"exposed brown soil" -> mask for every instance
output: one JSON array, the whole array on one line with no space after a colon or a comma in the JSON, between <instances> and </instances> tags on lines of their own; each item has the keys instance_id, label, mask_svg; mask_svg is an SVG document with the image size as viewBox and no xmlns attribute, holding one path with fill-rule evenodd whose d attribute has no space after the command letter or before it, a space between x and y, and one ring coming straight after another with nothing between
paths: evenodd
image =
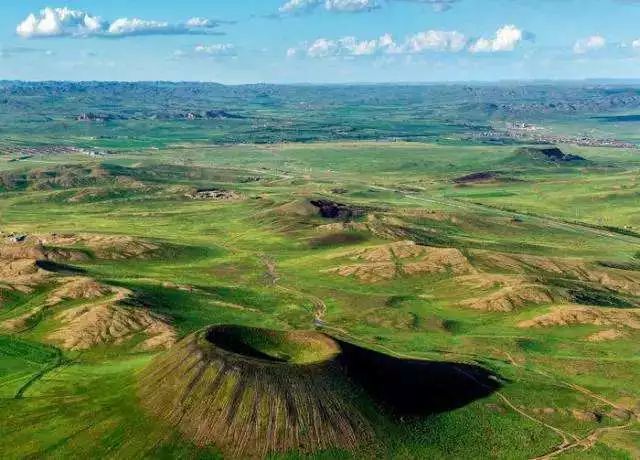
<instances>
[{"instance_id":1,"label":"exposed brown soil","mask_svg":"<svg viewBox=\"0 0 640 460\"><path fill-rule=\"evenodd\" d=\"M114 235L78 234L49 234L34 236L42 245L60 248L87 248L96 258L103 259L118 260L150 257L160 249L157 244L128 236Z\"/></svg>"},{"instance_id":2,"label":"exposed brown soil","mask_svg":"<svg viewBox=\"0 0 640 460\"><path fill-rule=\"evenodd\" d=\"M588 341L595 342L601 342L610 341L622 338L628 335L625 332L619 329L607 329L591 335L587 339Z\"/></svg>"},{"instance_id":3,"label":"exposed brown soil","mask_svg":"<svg viewBox=\"0 0 640 460\"><path fill-rule=\"evenodd\" d=\"M101 284L91 278L83 277L75 277L71 278L64 278L60 280L60 286L49 295L47 302L50 306L68 300L92 300L112 293L113 291L111 287Z\"/></svg>"},{"instance_id":4,"label":"exposed brown soil","mask_svg":"<svg viewBox=\"0 0 640 460\"><path fill-rule=\"evenodd\" d=\"M47 338L68 349L80 350L104 343L121 343L141 334L147 338L138 346L142 349L166 347L175 342L176 334L169 324L161 318L144 309L128 307L120 303L132 295L129 291L104 285L86 277L62 277L67 270L56 270L64 267L58 261L85 261L90 258L86 251L90 250L97 258L120 259L145 256L159 249L156 245L128 237L93 235L66 235L52 234L21 238L17 243L6 239L0 246L0 281L6 288L28 292L41 284L57 282L59 286L53 290L44 304L17 317L3 322L0 328L14 332L23 331L47 309L66 300L91 301L110 296L101 302L94 302L59 313L55 318L63 324ZM77 271L70 267L68 271L72 273Z\"/></svg>"},{"instance_id":5,"label":"exposed brown soil","mask_svg":"<svg viewBox=\"0 0 640 460\"><path fill-rule=\"evenodd\" d=\"M517 325L522 328L531 328L560 326L583 325L590 324L590 325L633 329L640 330L640 310L622 309L594 307L576 306L556 307L552 312L539 316L531 320L523 321Z\"/></svg>"},{"instance_id":6,"label":"exposed brown soil","mask_svg":"<svg viewBox=\"0 0 640 460\"><path fill-rule=\"evenodd\" d=\"M463 275L475 273L475 270L468 260L457 248L441 248L420 246L411 241L401 241L393 243L350 252L344 255L359 263L343 265L328 271L345 277L353 276L365 282L373 283L396 278L403 275L412 276L424 274L450 273L454 275Z\"/></svg>"},{"instance_id":7,"label":"exposed brown soil","mask_svg":"<svg viewBox=\"0 0 640 460\"><path fill-rule=\"evenodd\" d=\"M46 281L52 275L48 272L41 269L38 265L37 260L33 259L21 259L8 261L0 259L0 280L11 289L28 292L34 287Z\"/></svg>"},{"instance_id":8,"label":"exposed brown soil","mask_svg":"<svg viewBox=\"0 0 640 460\"><path fill-rule=\"evenodd\" d=\"M497 312L510 312L527 305L533 304L537 305L551 303L555 300L554 296L548 288L540 284L529 281L526 277L519 276L479 274L460 278L460 282L483 290L492 289L493 292L468 299L461 302L461 306L478 310Z\"/></svg>"},{"instance_id":9,"label":"exposed brown soil","mask_svg":"<svg viewBox=\"0 0 640 460\"><path fill-rule=\"evenodd\" d=\"M19 332L25 330L28 326L31 320L41 313L41 308L34 308L28 312L15 318L9 320L3 321L0 325L0 330L4 330L10 332Z\"/></svg>"},{"instance_id":10,"label":"exposed brown soil","mask_svg":"<svg viewBox=\"0 0 640 460\"><path fill-rule=\"evenodd\" d=\"M276 206L270 209L265 210L262 215L276 214L280 220L285 217L296 218L296 220L303 217L306 222L310 218L318 215L318 209L305 199L295 199L295 200Z\"/></svg>"},{"instance_id":11,"label":"exposed brown soil","mask_svg":"<svg viewBox=\"0 0 640 460\"><path fill-rule=\"evenodd\" d=\"M351 231L366 231L369 229L366 223L356 222L336 222L334 223L326 224L316 227L316 231L326 233L334 232Z\"/></svg>"},{"instance_id":12,"label":"exposed brown soil","mask_svg":"<svg viewBox=\"0 0 640 460\"><path fill-rule=\"evenodd\" d=\"M586 411L577 409L573 409L571 412L575 419L581 422L587 422L594 423L599 422L602 418L602 414L597 413L592 411Z\"/></svg>"},{"instance_id":13,"label":"exposed brown soil","mask_svg":"<svg viewBox=\"0 0 640 460\"><path fill-rule=\"evenodd\" d=\"M395 278L399 275L397 268L394 263L384 263L374 264L348 265L329 270L329 272L335 273L344 277L354 276L361 281L368 283L374 283L391 280Z\"/></svg>"},{"instance_id":14,"label":"exposed brown soil","mask_svg":"<svg viewBox=\"0 0 640 460\"><path fill-rule=\"evenodd\" d=\"M70 350L86 350L97 345L113 343L120 344L142 335L147 337L138 347L144 350L155 348L167 348L176 342L176 334L172 327L161 317L145 309L126 306L119 302L131 294L125 290L119 290L114 299L105 302L88 304L64 311L56 316L56 320L61 322L62 326L47 337L51 341L58 343L63 347Z\"/></svg>"},{"instance_id":15,"label":"exposed brown soil","mask_svg":"<svg viewBox=\"0 0 640 460\"><path fill-rule=\"evenodd\" d=\"M234 200L238 200L242 198L242 196L234 191L213 188L211 189L200 189L194 190L185 195L189 198L199 200L229 201Z\"/></svg>"},{"instance_id":16,"label":"exposed brown soil","mask_svg":"<svg viewBox=\"0 0 640 460\"><path fill-rule=\"evenodd\" d=\"M541 272L564 278L571 278L586 282L598 284L603 287L637 296L640 295L640 272L636 272L604 267L597 264L589 264L577 259L567 259L553 258L520 254L512 254L481 251L476 251L475 254L488 266L498 270L504 270L516 273L522 273Z\"/></svg>"},{"instance_id":17,"label":"exposed brown soil","mask_svg":"<svg viewBox=\"0 0 640 460\"><path fill-rule=\"evenodd\" d=\"M83 261L88 259L87 255L83 252L72 249L58 248L45 248L37 238L31 237L27 237L24 241L15 243L8 243L0 244L0 260L6 261L29 260L69 261Z\"/></svg>"},{"instance_id":18,"label":"exposed brown soil","mask_svg":"<svg viewBox=\"0 0 640 460\"><path fill-rule=\"evenodd\" d=\"M15 238L3 236L0 245L0 282L10 289L28 292L33 288L50 280L56 276L56 271L80 272L70 267L67 271L61 262L83 262L91 259L89 252L98 258L113 259L123 259L149 256L160 248L155 244L123 236L83 235L69 234L69 235L52 234L44 235L21 236L17 242Z\"/></svg>"}]
</instances>

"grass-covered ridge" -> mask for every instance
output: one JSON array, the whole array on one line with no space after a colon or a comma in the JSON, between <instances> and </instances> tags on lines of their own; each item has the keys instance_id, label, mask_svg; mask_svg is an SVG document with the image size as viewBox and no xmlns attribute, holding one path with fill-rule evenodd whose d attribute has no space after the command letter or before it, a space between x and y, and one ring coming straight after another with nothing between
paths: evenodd
<instances>
[{"instance_id":1,"label":"grass-covered ridge","mask_svg":"<svg viewBox=\"0 0 640 460\"><path fill-rule=\"evenodd\" d=\"M312 332L275 331L263 329L232 326L210 328L204 336L205 340L215 347L247 357L253 357L264 360L299 365L312 364L330 360L339 353L339 347L332 341L325 336Z\"/></svg>"}]
</instances>

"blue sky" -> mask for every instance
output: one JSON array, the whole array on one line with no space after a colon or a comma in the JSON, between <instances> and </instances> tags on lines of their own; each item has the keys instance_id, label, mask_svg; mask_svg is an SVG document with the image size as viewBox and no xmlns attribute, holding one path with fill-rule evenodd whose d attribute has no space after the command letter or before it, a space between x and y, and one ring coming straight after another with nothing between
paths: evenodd
<instances>
[{"instance_id":1,"label":"blue sky","mask_svg":"<svg viewBox=\"0 0 640 460\"><path fill-rule=\"evenodd\" d=\"M166 80L215 81L224 83L271 82L408 82L533 79L640 78L640 0L177 0L73 0L47 1L23 0L0 5L0 79L55 80Z\"/></svg>"}]
</instances>

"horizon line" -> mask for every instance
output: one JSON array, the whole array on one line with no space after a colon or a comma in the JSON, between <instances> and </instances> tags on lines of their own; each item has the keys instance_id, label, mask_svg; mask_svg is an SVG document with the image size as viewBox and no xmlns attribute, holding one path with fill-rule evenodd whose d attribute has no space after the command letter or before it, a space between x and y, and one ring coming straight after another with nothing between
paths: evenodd
<instances>
[{"instance_id":1,"label":"horizon line","mask_svg":"<svg viewBox=\"0 0 640 460\"><path fill-rule=\"evenodd\" d=\"M71 83L80 84L95 83L128 84L149 84L153 83L178 84L207 84L225 86L258 86L262 85L269 86L396 86L405 85L409 86L462 85L517 84L534 84L553 83L557 84L596 83L640 84L640 78L623 78L597 78L567 79L561 78L509 79L487 80L445 80L423 81L364 81L342 82L270 82L264 81L233 83L225 83L217 81L199 80L108 80L96 79L78 80L64 79L60 80L52 79L0 79L0 84L13 83Z\"/></svg>"}]
</instances>

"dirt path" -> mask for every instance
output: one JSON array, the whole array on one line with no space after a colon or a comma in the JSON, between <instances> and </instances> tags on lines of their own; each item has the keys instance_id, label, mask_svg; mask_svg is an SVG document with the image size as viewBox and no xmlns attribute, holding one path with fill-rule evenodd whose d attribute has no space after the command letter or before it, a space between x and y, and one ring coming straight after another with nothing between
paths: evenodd
<instances>
[{"instance_id":1,"label":"dirt path","mask_svg":"<svg viewBox=\"0 0 640 460\"><path fill-rule=\"evenodd\" d=\"M313 312L314 322L323 323L327 312L327 306L325 302L320 298L314 295L303 292L293 288L281 285L277 285L276 288L287 293L291 294L308 299L313 305Z\"/></svg>"},{"instance_id":2,"label":"dirt path","mask_svg":"<svg viewBox=\"0 0 640 460\"><path fill-rule=\"evenodd\" d=\"M44 376L62 366L68 363L68 362L64 357L61 351L57 349L57 355L53 362L45 366L39 371L35 374L24 384L19 388L14 397L14 399L23 399L24 395L28 389L32 387L36 383L41 380Z\"/></svg>"},{"instance_id":3,"label":"dirt path","mask_svg":"<svg viewBox=\"0 0 640 460\"><path fill-rule=\"evenodd\" d=\"M583 447L583 450L588 450L594 446L602 434L612 431L620 431L632 426L634 422L629 422L625 424L617 426L598 428L593 431L587 436L583 438L575 438L574 441L567 444L566 440L561 444L542 456L536 457L531 460L545 460L553 458L575 448ZM608 405L612 408L626 410L626 409L602 396L590 390L579 385L560 380L548 372L533 368L528 368L528 370L539 374L547 378L554 379L561 385ZM505 351L503 352L511 364L516 367L525 368L522 364L518 363L510 353ZM633 411L630 416L636 415Z\"/></svg>"},{"instance_id":4,"label":"dirt path","mask_svg":"<svg viewBox=\"0 0 640 460\"><path fill-rule=\"evenodd\" d=\"M632 422L626 423L628 424L618 426L599 428L590 433L588 436L578 439L571 443L559 446L552 451L542 456L534 458L530 460L546 460L554 458L570 450L581 447L583 452L594 447L602 434L613 431L621 431L632 426Z\"/></svg>"}]
</instances>

